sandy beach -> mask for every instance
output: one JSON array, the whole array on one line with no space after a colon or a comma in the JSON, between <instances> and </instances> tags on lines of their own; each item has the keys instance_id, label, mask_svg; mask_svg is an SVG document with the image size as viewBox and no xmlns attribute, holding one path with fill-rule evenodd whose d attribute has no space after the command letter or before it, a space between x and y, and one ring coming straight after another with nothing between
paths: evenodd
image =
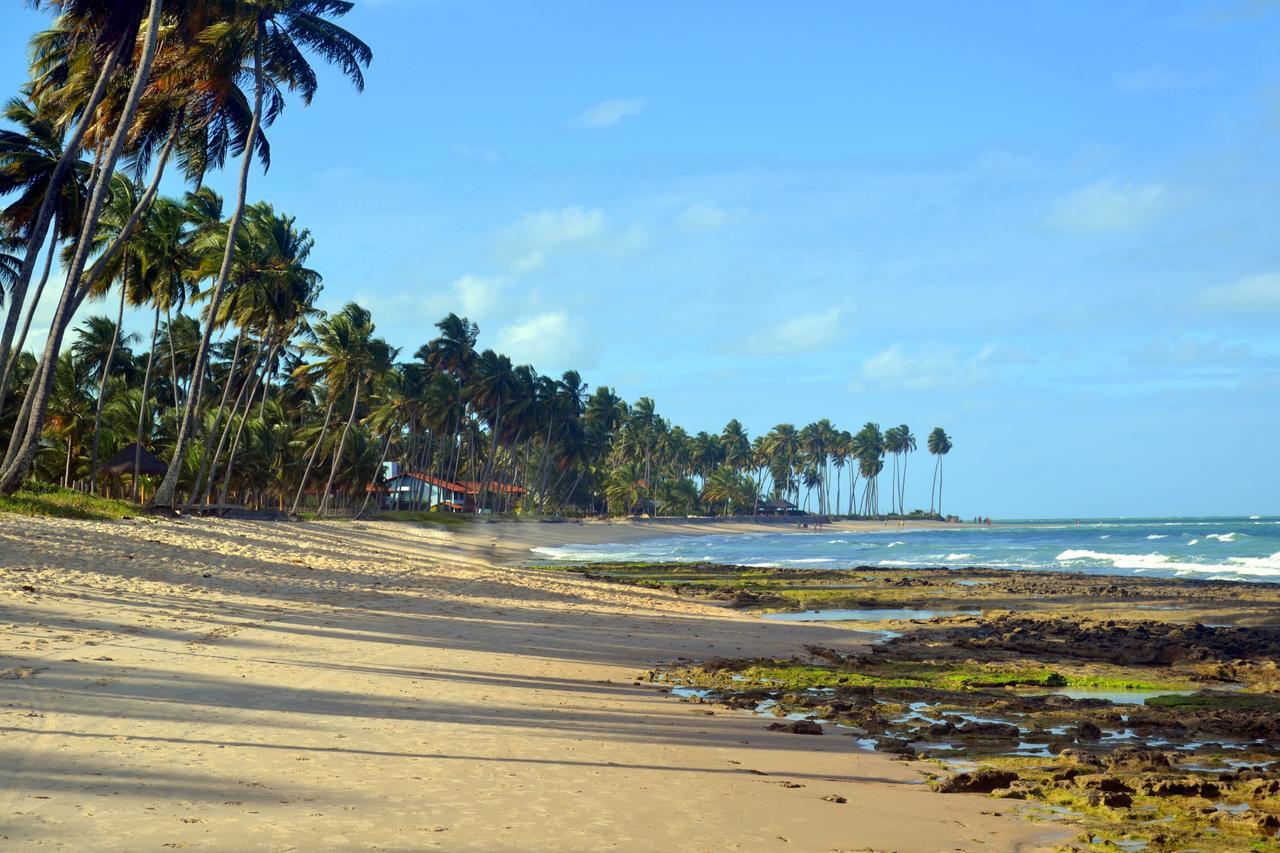
<instances>
[{"instance_id":1,"label":"sandy beach","mask_svg":"<svg viewBox=\"0 0 1280 853\"><path fill-rule=\"evenodd\" d=\"M750 529L716 524L478 524L447 531L394 523L275 523L192 519L85 522L0 516L1 837L10 849L353 849L1028 850L1054 836L1016 817L1011 803L929 793L912 765L858 749L849 737L768 733L759 718L680 703L636 679L648 666L681 659L797 653L808 643L854 650L869 636L840 628L771 622L674 595L511 566L539 545Z\"/></svg>"}]
</instances>

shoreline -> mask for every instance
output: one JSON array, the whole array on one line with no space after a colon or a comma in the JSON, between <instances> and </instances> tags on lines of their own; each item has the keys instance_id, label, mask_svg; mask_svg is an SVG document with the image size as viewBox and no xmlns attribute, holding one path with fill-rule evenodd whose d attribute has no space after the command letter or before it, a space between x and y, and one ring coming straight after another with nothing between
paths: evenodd
<instances>
[{"instance_id":1,"label":"shoreline","mask_svg":"<svg viewBox=\"0 0 1280 853\"><path fill-rule=\"evenodd\" d=\"M497 567L495 559L589 530L615 541L623 525L517 524L444 531L393 523L289 524L200 519L91 522L0 516L0 624L6 784L0 795L10 845L134 848L169 844L216 849L403 847L509 850L539 847L824 850L847 844L904 850L969 849L1036 849L1059 835L981 799L927 792L917 769L834 736L815 738L767 732L758 720L678 704L636 678L655 664L733 654L796 654L812 643L852 650L866 647L866 635L834 627L772 623L703 602L553 573ZM647 536L670 529L644 524L623 534Z\"/></svg>"}]
</instances>

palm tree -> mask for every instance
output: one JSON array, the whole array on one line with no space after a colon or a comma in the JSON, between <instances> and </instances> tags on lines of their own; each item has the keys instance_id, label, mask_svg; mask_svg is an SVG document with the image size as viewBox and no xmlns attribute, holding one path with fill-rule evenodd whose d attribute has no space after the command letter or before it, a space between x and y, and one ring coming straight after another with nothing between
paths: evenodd
<instances>
[{"instance_id":1,"label":"palm tree","mask_svg":"<svg viewBox=\"0 0 1280 853\"><path fill-rule=\"evenodd\" d=\"M182 457L189 430L199 412L201 374L208 353L213 325L230 272L239 230L244 213L249 174L262 121L268 74L276 85L282 84L300 93L304 103L310 103L318 85L316 75L304 57L302 48L311 48L328 61L337 65L359 90L363 89L363 69L372 61L372 52L362 41L327 19L326 14L338 17L348 13L354 4L342 0L261 0L244 4L244 12L236 24L253 52L254 104L253 116L243 149L236 204L228 224L224 255L210 294L210 322L206 324L196 359L192 383L196 388L188 396L176 439L174 461ZM173 506L179 467L172 463L152 502L157 506ZM283 103L275 102L272 106L277 113Z\"/></svg>"},{"instance_id":2,"label":"palm tree","mask_svg":"<svg viewBox=\"0 0 1280 853\"><path fill-rule=\"evenodd\" d=\"M88 166L77 158L70 165L70 179L50 196L53 179L64 154L62 131L47 112L42 112L31 96L30 87L25 87L21 97L8 100L3 112L4 117L15 129L0 128L0 196L17 196L0 214L0 233L8 233L15 249L30 243L45 197L51 198L52 232L41 277L30 303L23 328L15 343L14 337L25 301L26 287L22 277L23 260L16 255L3 254L4 261L0 265L0 285L7 286L9 311L0 338L0 402L4 398L10 379L9 352L22 352L31 321L48 279L55 250L60 240L68 238L78 224ZM0 286L0 304L4 288Z\"/></svg>"},{"instance_id":3,"label":"palm tree","mask_svg":"<svg viewBox=\"0 0 1280 853\"><path fill-rule=\"evenodd\" d=\"M316 341L304 341L303 352L315 357L314 361L300 366L293 374L295 378L311 380L324 379L327 402L326 413L320 425L320 432L302 475L291 513L297 513L311 471L325 438L336 401L348 389L354 389L352 409L344 434L354 419L364 375L374 360L372 345L373 324L369 312L354 303L349 303L340 312L318 323L315 328ZM338 463L336 454L331 468L329 486ZM328 492L327 488L322 505L327 502Z\"/></svg>"},{"instance_id":4,"label":"palm tree","mask_svg":"<svg viewBox=\"0 0 1280 853\"><path fill-rule=\"evenodd\" d=\"M897 428L899 435L899 446L902 457L902 463L898 488L899 503L898 508L899 515L905 514L905 489L907 462L909 454L917 450L917 442L908 425L902 424Z\"/></svg>"},{"instance_id":5,"label":"palm tree","mask_svg":"<svg viewBox=\"0 0 1280 853\"><path fill-rule=\"evenodd\" d=\"M96 179L90 182L89 198L74 246L61 300L54 314L39 372L39 379L28 392L29 412L24 426L21 416L10 441L10 452L6 454L8 467L0 474L0 493L11 493L18 488L36 452L54 378L53 373L65 332L78 306L89 293L95 276L82 280L117 162L124 150L159 41L162 0L150 0L145 24L129 12L142 12L136 6L125 12L105 0L66 0L63 17L81 17L80 25L97 33L98 41L108 34L113 45L76 130L72 132L27 244L27 254L18 284L25 290L39 246L43 243L57 193L71 161L78 153L81 138L106 90L110 70L132 44L137 33L142 33L142 43L128 92L119 109L114 131L99 144ZM160 158L144 198L154 197L173 139ZM128 239L130 228L125 228L119 239ZM110 248L104 254L104 260L113 252Z\"/></svg>"},{"instance_id":6,"label":"palm tree","mask_svg":"<svg viewBox=\"0 0 1280 853\"><path fill-rule=\"evenodd\" d=\"M942 515L942 458L949 453L953 446L951 437L940 427L935 427L930 433L927 440L927 448L930 454L936 456L934 476L934 485L931 492L930 514L934 512L933 494L936 488L937 500L937 514Z\"/></svg>"}]
</instances>

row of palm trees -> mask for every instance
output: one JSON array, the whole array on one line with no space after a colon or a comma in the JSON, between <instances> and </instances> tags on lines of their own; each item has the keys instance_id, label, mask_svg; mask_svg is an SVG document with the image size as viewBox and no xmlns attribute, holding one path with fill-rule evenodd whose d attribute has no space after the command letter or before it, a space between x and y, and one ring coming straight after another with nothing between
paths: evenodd
<instances>
[{"instance_id":1,"label":"row of palm trees","mask_svg":"<svg viewBox=\"0 0 1280 853\"><path fill-rule=\"evenodd\" d=\"M330 315L316 309L322 276L307 265L313 243L308 231L266 202L247 203L250 167L271 157L266 134L292 94L309 103L317 87L308 51L335 65L360 88L370 49L333 22L352 8L340 0L153 0L125 7L107 0L54 1L52 25L32 40L31 81L5 108L0 143L0 290L6 315L0 340L0 493L13 492L32 476L174 508L234 504L301 510L364 509L376 493L385 461L446 480L478 483L477 505L503 511L756 513L770 497L827 515L905 513L907 461L918 445L907 425L841 430L825 419L800 428L784 423L753 439L736 419L718 433L689 433L660 415L649 397L628 404L603 385L591 393L574 370L553 378L478 345L478 326L452 313L437 324L438 334L407 359L378 336L370 312L353 303ZM230 203L203 184L206 173L225 164L229 155L239 156L239 179ZM940 427L926 441L936 459L929 513L941 512L941 461L952 445ZM33 317L41 304L54 315L42 353L25 351ZM169 163L177 163L191 188L176 197L159 194L159 183ZM149 330L127 334L121 326L128 306L150 314ZM103 470L102 461L133 445L131 470ZM85 300L107 300L109 313L73 322ZM164 476L149 483L142 461L151 452L167 462ZM888 503L882 507L879 484L887 459L892 463ZM56 257L62 287L48 288Z\"/></svg>"},{"instance_id":2,"label":"row of palm trees","mask_svg":"<svg viewBox=\"0 0 1280 853\"><path fill-rule=\"evenodd\" d=\"M238 262L241 229L246 228L248 180L254 160L269 164L270 148L265 132L280 115L290 94L309 104L319 85L308 52L334 65L359 88L372 55L366 44L333 22L353 8L343 0L57 0L35 0L53 13L49 28L31 38L30 81L5 111L14 128L0 140L0 195L17 197L3 211L5 322L0 334L0 404L4 406L31 319L42 297L55 251L65 274L43 350L25 384L0 467L0 493L11 493L22 484L42 447L65 336L83 302L117 285L124 301L139 269L141 226L153 213L166 167L175 161L197 196L208 171L224 166L229 155L239 156L239 180L229 217L213 216L218 225L207 241L221 244L221 255L204 243L200 271L205 306L191 372L186 379L171 453L173 461L184 460L210 397L204 390L215 331L225 315L222 298ZM160 506L174 506L182 464L171 464L153 499ZM36 289L30 290L40 257L46 258ZM105 372L96 408L105 409Z\"/></svg>"}]
</instances>

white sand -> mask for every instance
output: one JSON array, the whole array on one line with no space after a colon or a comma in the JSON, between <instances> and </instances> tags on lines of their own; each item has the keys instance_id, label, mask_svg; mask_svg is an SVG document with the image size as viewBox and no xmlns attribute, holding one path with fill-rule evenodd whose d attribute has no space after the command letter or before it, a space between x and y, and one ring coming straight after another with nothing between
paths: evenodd
<instances>
[{"instance_id":1,"label":"white sand","mask_svg":"<svg viewBox=\"0 0 1280 853\"><path fill-rule=\"evenodd\" d=\"M927 792L915 765L858 750L850 737L768 734L760 718L684 704L632 679L649 665L683 656L792 654L808 643L853 648L867 636L831 627L769 622L661 593L497 565L543 543L619 541L670 530L642 525L477 524L458 534L387 523L298 524L192 520L93 523L0 516L0 838L7 849L404 850L426 848L493 850L1003 850L1026 849L1052 836L1017 817L1012 802ZM824 802L827 793L845 796L848 804Z\"/></svg>"}]
</instances>

